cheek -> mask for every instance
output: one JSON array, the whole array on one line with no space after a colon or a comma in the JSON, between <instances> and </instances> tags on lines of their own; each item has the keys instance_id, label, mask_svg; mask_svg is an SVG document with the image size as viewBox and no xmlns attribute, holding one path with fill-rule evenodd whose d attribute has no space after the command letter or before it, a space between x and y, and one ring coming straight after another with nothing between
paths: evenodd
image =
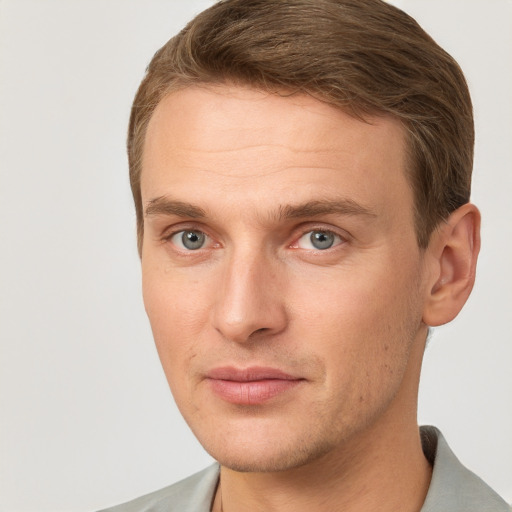
<instances>
[{"instance_id":1,"label":"cheek","mask_svg":"<svg viewBox=\"0 0 512 512\"><path fill-rule=\"evenodd\" d=\"M373 268L369 265L362 265L358 268L354 266L340 269L336 268L314 273L299 273L289 281L295 283L295 289L290 291L289 296L294 309L293 317L298 319L303 318L313 329L315 325L321 329L323 327L338 330L341 337L346 333L379 331L383 328L387 329L403 316L403 308L408 302L407 296L412 292L403 273L397 272L391 267L380 265Z\"/></svg>"},{"instance_id":2,"label":"cheek","mask_svg":"<svg viewBox=\"0 0 512 512\"><path fill-rule=\"evenodd\" d=\"M189 278L181 278L179 274L143 268L143 295L145 307L151 326L157 350L163 367L170 384L184 374L190 366L190 361L195 357L197 344L205 325L209 309L205 300L204 288Z\"/></svg>"},{"instance_id":3,"label":"cheek","mask_svg":"<svg viewBox=\"0 0 512 512\"><path fill-rule=\"evenodd\" d=\"M296 311L293 315L310 334L315 351L322 357L330 368L330 386L336 386L340 389L358 389L363 395L371 393L380 386L392 385L403 373L407 364L411 344L415 338L421 323L421 306L417 289L418 270L402 265L390 265L368 266L360 271L355 268L306 283L301 283L310 291L297 301ZM295 297L301 297L295 292Z\"/></svg>"}]
</instances>

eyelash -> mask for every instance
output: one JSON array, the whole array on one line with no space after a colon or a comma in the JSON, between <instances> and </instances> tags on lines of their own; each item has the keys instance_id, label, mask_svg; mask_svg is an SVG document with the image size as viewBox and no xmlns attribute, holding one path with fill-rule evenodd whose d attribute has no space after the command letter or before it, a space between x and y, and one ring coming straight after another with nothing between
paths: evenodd
<instances>
[{"instance_id":1,"label":"eyelash","mask_svg":"<svg viewBox=\"0 0 512 512\"><path fill-rule=\"evenodd\" d=\"M301 230L299 236L294 236L294 241L287 246L292 249L303 250L307 250L320 253L328 251L342 245L347 242L348 237L337 232L331 229L326 229L322 227L309 227L306 229ZM202 246L195 249L189 249L185 247L178 247L175 241L174 243L172 239L181 234L183 238L184 233L197 233L205 236L205 241L213 241L213 238L206 233L203 229L192 227L185 227L166 234L162 237L162 242L166 243L170 243L176 248L178 252L192 254L208 248ZM304 249L299 246L300 240L309 235L311 236L314 233L323 233L321 234L332 236L334 239L331 245L322 249L313 247ZM214 244L213 248L220 247L220 244Z\"/></svg>"},{"instance_id":2,"label":"eyelash","mask_svg":"<svg viewBox=\"0 0 512 512\"><path fill-rule=\"evenodd\" d=\"M335 232L331 230L321 229L310 229L302 234L297 240L291 247L293 248L323 252L336 247L340 245L346 241L346 238ZM327 242L329 245L323 248L315 247L308 248L304 248L299 246L301 240L306 238L309 234L309 240L311 245L313 245L313 234L317 233L323 236L333 237L331 243ZM315 241L322 243L323 241L319 238Z\"/></svg>"},{"instance_id":3,"label":"eyelash","mask_svg":"<svg viewBox=\"0 0 512 512\"><path fill-rule=\"evenodd\" d=\"M176 237L181 234L182 239L186 233L192 234L190 233L196 233L204 236L205 241L213 239L203 231L198 229L182 229L182 230L171 233L164 238L164 241L171 242L174 246L178 245L172 240ZM195 252L204 248L202 246L195 249L189 249L185 247L180 247L179 250L183 252Z\"/></svg>"}]
</instances>

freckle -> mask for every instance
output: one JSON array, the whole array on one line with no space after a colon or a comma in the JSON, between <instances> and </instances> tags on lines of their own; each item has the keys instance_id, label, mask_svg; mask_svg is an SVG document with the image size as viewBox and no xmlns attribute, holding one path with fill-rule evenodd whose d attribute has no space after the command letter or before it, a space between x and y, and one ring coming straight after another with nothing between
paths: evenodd
<instances>
[{"instance_id":1,"label":"freckle","mask_svg":"<svg viewBox=\"0 0 512 512\"><path fill-rule=\"evenodd\" d=\"M390 365L386 364L385 363L384 368L390 375L393 375L394 371L392 367Z\"/></svg>"},{"instance_id":2,"label":"freckle","mask_svg":"<svg viewBox=\"0 0 512 512\"><path fill-rule=\"evenodd\" d=\"M387 351L389 350L389 346L388 345L384 345L384 350Z\"/></svg>"},{"instance_id":3,"label":"freckle","mask_svg":"<svg viewBox=\"0 0 512 512\"><path fill-rule=\"evenodd\" d=\"M360 395L359 400L361 402L365 401L364 400L364 399L363 395Z\"/></svg>"}]
</instances>

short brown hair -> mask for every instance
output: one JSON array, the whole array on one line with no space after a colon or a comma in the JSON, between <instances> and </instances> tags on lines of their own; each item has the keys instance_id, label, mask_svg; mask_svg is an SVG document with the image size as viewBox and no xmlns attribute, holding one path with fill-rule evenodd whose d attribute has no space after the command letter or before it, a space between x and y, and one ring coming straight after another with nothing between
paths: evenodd
<instances>
[{"instance_id":1,"label":"short brown hair","mask_svg":"<svg viewBox=\"0 0 512 512\"><path fill-rule=\"evenodd\" d=\"M415 199L415 223L419 247L426 247L434 228L453 211L469 201L474 141L474 131L471 100L465 79L459 66L413 19L402 11L380 0L221 0L200 14L156 53L136 94L131 113L128 137L130 180L136 208L139 252L142 246L143 214L140 186L141 164L147 125L157 105L170 91L196 84L227 83L245 85L272 92L306 93L362 119L372 115L391 115L401 121L407 133L408 173Z\"/></svg>"}]
</instances>

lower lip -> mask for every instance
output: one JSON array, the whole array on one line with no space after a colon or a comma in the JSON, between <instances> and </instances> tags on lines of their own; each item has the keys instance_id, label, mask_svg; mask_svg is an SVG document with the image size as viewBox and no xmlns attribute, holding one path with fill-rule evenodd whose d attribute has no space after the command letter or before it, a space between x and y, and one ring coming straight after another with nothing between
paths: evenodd
<instances>
[{"instance_id":1,"label":"lower lip","mask_svg":"<svg viewBox=\"0 0 512 512\"><path fill-rule=\"evenodd\" d=\"M259 405L296 387L302 380L269 379L250 381L235 381L216 379L209 379L210 384L214 393L227 402L239 405Z\"/></svg>"}]
</instances>

